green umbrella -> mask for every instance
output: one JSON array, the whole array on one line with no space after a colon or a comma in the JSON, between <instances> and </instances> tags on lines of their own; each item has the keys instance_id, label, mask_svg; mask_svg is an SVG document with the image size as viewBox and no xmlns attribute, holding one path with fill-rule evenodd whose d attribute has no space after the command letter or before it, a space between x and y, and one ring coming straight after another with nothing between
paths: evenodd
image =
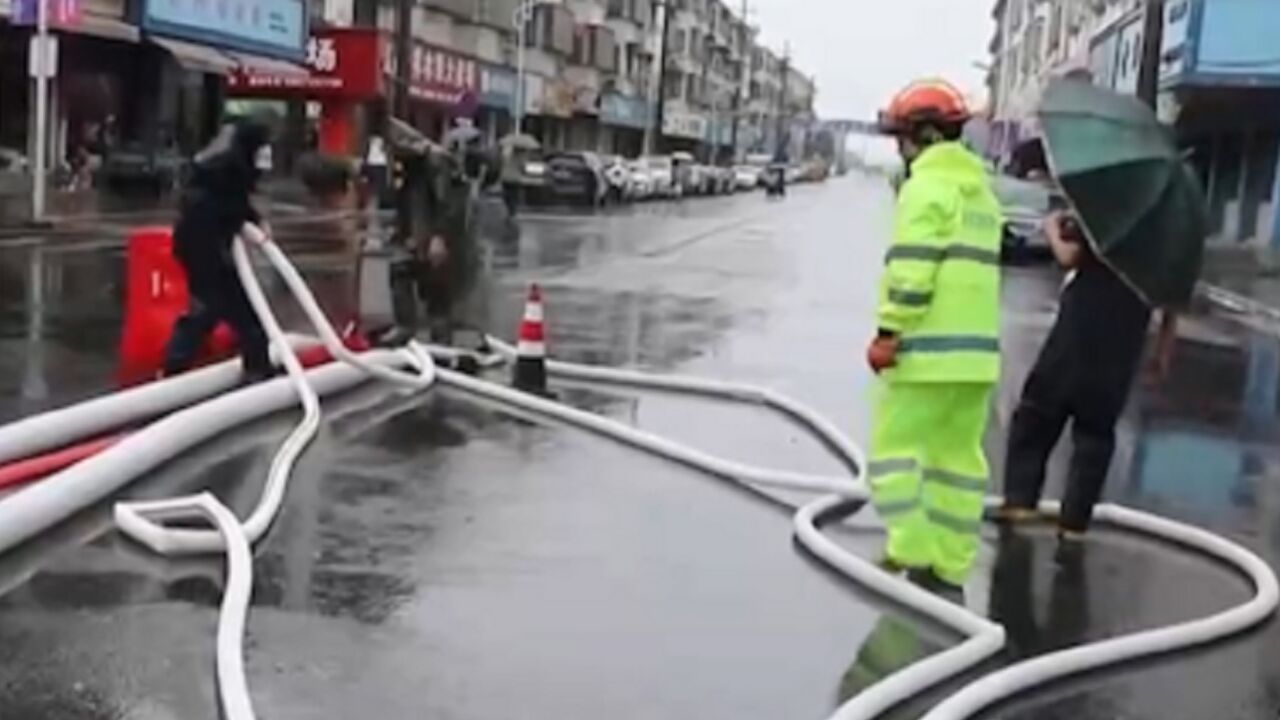
<instances>
[{"instance_id":1,"label":"green umbrella","mask_svg":"<svg viewBox=\"0 0 1280 720\"><path fill-rule=\"evenodd\" d=\"M1096 254L1117 272L1153 306L1184 305L1190 300L1200 271L1208 225L1204 194L1194 173L1185 162L1169 130L1160 124L1152 111L1136 99L1111 92L1079 80L1065 79L1052 81L1044 94L1039 113L1049 164L1078 217Z\"/></svg>"}]
</instances>

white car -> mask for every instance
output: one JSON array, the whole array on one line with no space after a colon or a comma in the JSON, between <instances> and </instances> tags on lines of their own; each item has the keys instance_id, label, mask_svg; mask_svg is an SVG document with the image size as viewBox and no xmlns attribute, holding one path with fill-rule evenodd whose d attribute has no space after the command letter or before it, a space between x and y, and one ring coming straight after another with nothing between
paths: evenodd
<instances>
[{"instance_id":1,"label":"white car","mask_svg":"<svg viewBox=\"0 0 1280 720\"><path fill-rule=\"evenodd\" d=\"M683 196L683 188L676 181L676 175L675 164L670 156L651 156L643 159L645 165L649 172L652 186L652 196L657 197L675 198Z\"/></svg>"},{"instance_id":2,"label":"white car","mask_svg":"<svg viewBox=\"0 0 1280 720\"><path fill-rule=\"evenodd\" d=\"M632 200L647 200L655 194L653 174L644 161L630 161L626 166L628 173L626 188L626 196Z\"/></svg>"},{"instance_id":3,"label":"white car","mask_svg":"<svg viewBox=\"0 0 1280 720\"><path fill-rule=\"evenodd\" d=\"M750 165L739 165L733 168L736 188L741 191L749 191L757 189L760 183L761 168Z\"/></svg>"}]
</instances>

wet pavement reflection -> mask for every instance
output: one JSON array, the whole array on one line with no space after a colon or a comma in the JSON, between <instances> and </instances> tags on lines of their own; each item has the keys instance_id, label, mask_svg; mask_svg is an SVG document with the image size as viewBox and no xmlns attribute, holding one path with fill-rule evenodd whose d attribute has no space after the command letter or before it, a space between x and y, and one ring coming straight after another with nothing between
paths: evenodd
<instances>
[{"instance_id":1,"label":"wet pavement reflection","mask_svg":"<svg viewBox=\"0 0 1280 720\"><path fill-rule=\"evenodd\" d=\"M248 640L250 686L263 718L564 718L819 718L877 679L956 640L948 633L900 612L825 571L790 542L789 496L761 496L565 428L544 424L442 389L411 399L371 386L331 401L323 434L297 471L283 515L256 555L257 582ZM521 220L521 240L488 247L490 330L510 336L527 281L546 286L552 354L567 360L665 370L766 384L812 405L858 437L866 436L868 378L859 351L871 330L876 274L892 210L882 179L853 177L796 191L784 204L753 196L653 205L600 215L532 213ZM0 701L6 718L216 718L210 657L222 576L219 560L161 561L114 534L104 504L0 560ZM1195 522L1237 539L1280 565L1280 338L1236 319L1200 313L1185 325L1173 377L1164 387L1139 389L1125 418L1109 491L1112 499ZM966 603L1007 625L1011 639L1003 663L1083 642L1208 614L1248 597L1247 585L1226 568L1143 538L1102 530L1079 552L1062 554L1048 527L1003 534L991 527ZM123 257L118 240L85 238L0 244L0 421L109 390L119 323ZM1280 707L1280 643L1274 626L1205 650L1074 680L992 710L1000 718L1153 718L1266 717ZM783 419L755 410L675 396L567 386L562 399L745 462L815 472L840 471L817 443ZM161 497L206 486L243 516L256 502L267 464L294 419L286 413L217 439L129 488L130 497ZM1002 438L1023 378L1052 319L1057 276L1047 268L1018 268L1005 274L1006 372L988 442L998 475ZM333 316L356 312L352 247L299 234L287 243ZM877 522L865 512L830 526L832 537L868 556L876 551ZM917 718L945 688L891 715ZM1064 447L1050 475L1063 477Z\"/></svg>"}]
</instances>

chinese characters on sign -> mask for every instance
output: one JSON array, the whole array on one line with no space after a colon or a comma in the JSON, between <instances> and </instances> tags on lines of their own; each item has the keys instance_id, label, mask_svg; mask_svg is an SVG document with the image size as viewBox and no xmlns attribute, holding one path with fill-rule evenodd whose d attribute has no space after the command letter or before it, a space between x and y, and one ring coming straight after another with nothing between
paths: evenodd
<instances>
[{"instance_id":1,"label":"chinese characters on sign","mask_svg":"<svg viewBox=\"0 0 1280 720\"><path fill-rule=\"evenodd\" d=\"M410 92L417 98L453 106L462 104L479 89L478 65L476 61L437 49L418 45L411 50Z\"/></svg>"},{"instance_id":2,"label":"chinese characters on sign","mask_svg":"<svg viewBox=\"0 0 1280 720\"><path fill-rule=\"evenodd\" d=\"M330 98L342 98L350 100L365 100L380 97L383 91L382 77L379 64L384 44L377 30L344 28L319 30L307 41L305 61L310 72L306 74L268 74L242 68L228 78L228 88L236 95L262 95L297 94L321 99Z\"/></svg>"},{"instance_id":3,"label":"chinese characters on sign","mask_svg":"<svg viewBox=\"0 0 1280 720\"><path fill-rule=\"evenodd\" d=\"M306 64L313 72L322 74L334 72L338 66L338 53L336 40L331 37L319 37L313 36L309 39L306 47L307 51Z\"/></svg>"},{"instance_id":4,"label":"chinese characters on sign","mask_svg":"<svg viewBox=\"0 0 1280 720\"><path fill-rule=\"evenodd\" d=\"M415 99L444 105L455 111L465 112L476 105L481 92L480 62L443 49L417 43L410 52L409 93ZM385 43L383 49L383 67L386 74L394 76L396 72L396 58L390 43Z\"/></svg>"}]
</instances>

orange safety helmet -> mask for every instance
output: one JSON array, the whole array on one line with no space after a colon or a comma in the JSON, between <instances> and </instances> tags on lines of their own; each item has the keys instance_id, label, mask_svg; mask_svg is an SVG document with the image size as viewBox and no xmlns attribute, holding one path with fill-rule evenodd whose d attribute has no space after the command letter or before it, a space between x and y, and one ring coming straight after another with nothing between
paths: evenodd
<instances>
[{"instance_id":1,"label":"orange safety helmet","mask_svg":"<svg viewBox=\"0 0 1280 720\"><path fill-rule=\"evenodd\" d=\"M963 95L955 86L941 79L927 79L912 83L894 97L887 110L881 112L879 120L882 132L895 135L909 132L915 125L926 122L933 122L963 124L971 118L972 114Z\"/></svg>"}]
</instances>

